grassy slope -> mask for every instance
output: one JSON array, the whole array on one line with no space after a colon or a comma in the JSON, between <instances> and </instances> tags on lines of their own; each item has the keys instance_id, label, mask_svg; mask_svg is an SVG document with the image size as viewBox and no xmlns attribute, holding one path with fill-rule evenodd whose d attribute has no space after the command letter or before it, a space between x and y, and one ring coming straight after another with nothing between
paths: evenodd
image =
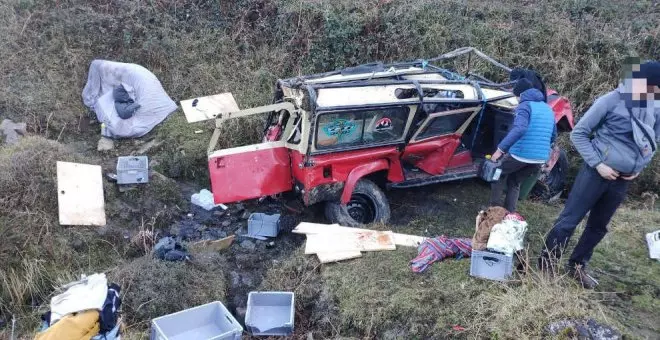
<instances>
[{"instance_id":1,"label":"grassy slope","mask_svg":"<svg viewBox=\"0 0 660 340\"><path fill-rule=\"evenodd\" d=\"M550 84L572 99L578 116L595 96L613 87L622 58L632 53L647 57L660 55L658 8L652 1L560 0L522 4L514 0L482 1L295 1L291 0L187 1L68 0L62 1L0 0L0 117L29 122L30 132L76 145L83 140L90 163L105 164L90 148L98 134L81 123L87 113L79 99L90 60L101 58L139 63L152 70L175 100L232 90L242 108L268 103L275 78L326 70L376 60L407 60L436 55L461 46L472 45L510 65L532 66L548 77ZM321 267L309 258L299 256L271 270L273 288L294 289L301 299L297 330L378 338L387 335L447 336L449 324L463 324L469 336L535 336L547 319L569 314L609 317L640 337L659 332L652 316L658 315L658 265L647 260L641 232L660 224L658 213L625 210L616 218L612 231L594 257L594 265L605 271L602 290L614 293L592 296L571 287L557 299L543 299L564 284L547 287L532 281L506 287L465 278L469 261L450 261L434 266L427 275L417 276L410 273L406 263L415 255L414 249L375 254L348 263ZM14 206L10 198L22 190L0 192L0 204L12 212L0 217L5 242L0 247L0 258L14 261L2 267L1 314L16 313L27 334L36 321L34 305L46 300L53 285L83 272L115 269L122 280L131 281L136 268L156 269L128 251L121 235L111 232L99 236L94 230L57 228L54 207L39 201ZM470 236L480 197L486 197L481 186L449 185L421 192L440 208L414 207L416 191L394 193L393 213L418 217L395 220L394 227L406 232ZM156 168L170 177L193 179L205 184L204 150L212 127L206 124L188 125L179 111L150 135L166 142L151 157L161 164ZM152 221L161 211L142 202L152 195L165 199L166 211L175 211L171 186L164 182L151 192L135 194L128 203L139 208L127 219L113 189L106 191L113 223L138 230L141 216L148 222L167 225L167 219ZM532 223L531 250L539 248L539 234L547 230L559 208L526 203L522 210ZM222 147L256 141L260 126L258 121L231 122L223 131ZM33 165L43 169L32 176L46 194L54 184L49 161L45 158ZM638 182L641 188L658 189L657 162ZM149 315L130 312L134 337L139 338ZM217 289L191 282L202 289L202 295L189 299L193 302L223 296ZM83 157L51 145L52 153L68 158ZM520 319L506 311L530 310L534 318ZM128 311L138 308L141 301L127 297ZM175 301L152 315L182 307ZM70 251L77 238L83 240L84 247ZM120 150L130 149L132 142L120 142ZM578 302L589 298L600 300L601 304ZM36 173L19 168L16 174ZM5 158L15 150L4 149ZM493 308L502 302L509 308ZM44 258L65 258L55 262Z\"/></svg>"}]
</instances>

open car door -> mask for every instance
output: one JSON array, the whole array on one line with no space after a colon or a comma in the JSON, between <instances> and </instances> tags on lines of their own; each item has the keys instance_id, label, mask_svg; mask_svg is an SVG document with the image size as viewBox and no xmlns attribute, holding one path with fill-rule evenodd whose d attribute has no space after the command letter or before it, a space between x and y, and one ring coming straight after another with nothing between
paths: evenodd
<instances>
[{"instance_id":1,"label":"open car door","mask_svg":"<svg viewBox=\"0 0 660 340\"><path fill-rule=\"evenodd\" d=\"M221 133L219 128L225 120L283 110L291 113L297 110L291 103L279 103L240 111L231 93L220 94L181 101L182 108L189 123L215 119L216 127L207 150L210 181L215 204L228 203L263 197L293 190L293 183L290 156L290 149L286 147L285 141L267 141L263 143L219 150L214 151Z\"/></svg>"},{"instance_id":2,"label":"open car door","mask_svg":"<svg viewBox=\"0 0 660 340\"><path fill-rule=\"evenodd\" d=\"M280 193L291 190L293 186L290 159L290 154L283 141L276 141L233 148L218 150L209 155L208 162L211 185L215 204L236 202Z\"/></svg>"}]
</instances>

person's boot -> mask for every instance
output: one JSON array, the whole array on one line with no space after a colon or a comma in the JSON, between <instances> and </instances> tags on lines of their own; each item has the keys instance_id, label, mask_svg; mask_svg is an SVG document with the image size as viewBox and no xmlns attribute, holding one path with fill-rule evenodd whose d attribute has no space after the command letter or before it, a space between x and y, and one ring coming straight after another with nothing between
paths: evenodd
<instances>
[{"instance_id":1,"label":"person's boot","mask_svg":"<svg viewBox=\"0 0 660 340\"><path fill-rule=\"evenodd\" d=\"M568 267L568 274L580 284L583 288L588 289L593 289L599 284L597 280L588 273L584 265L577 264L573 265L569 264Z\"/></svg>"}]
</instances>

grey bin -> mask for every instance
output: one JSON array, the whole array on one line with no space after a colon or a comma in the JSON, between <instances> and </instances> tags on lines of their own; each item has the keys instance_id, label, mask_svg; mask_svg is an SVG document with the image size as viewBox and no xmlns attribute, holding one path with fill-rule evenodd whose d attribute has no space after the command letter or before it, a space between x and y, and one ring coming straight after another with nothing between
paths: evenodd
<instances>
[{"instance_id":1,"label":"grey bin","mask_svg":"<svg viewBox=\"0 0 660 340\"><path fill-rule=\"evenodd\" d=\"M275 237L279 234L280 214L268 215L264 213L252 213L248 220L248 235L270 237Z\"/></svg>"},{"instance_id":2,"label":"grey bin","mask_svg":"<svg viewBox=\"0 0 660 340\"><path fill-rule=\"evenodd\" d=\"M153 319L151 325L151 329L150 340L240 340L244 329L220 301L216 301L207 304L195 307L171 314Z\"/></svg>"},{"instance_id":3,"label":"grey bin","mask_svg":"<svg viewBox=\"0 0 660 340\"><path fill-rule=\"evenodd\" d=\"M485 251L473 250L471 257L470 275L472 276L490 280L503 281L507 280L511 275L513 270L513 257L502 254Z\"/></svg>"},{"instance_id":4,"label":"grey bin","mask_svg":"<svg viewBox=\"0 0 660 340\"><path fill-rule=\"evenodd\" d=\"M146 183L149 181L148 160L148 156L124 156L118 157L117 166L117 184L135 184Z\"/></svg>"},{"instance_id":5,"label":"grey bin","mask_svg":"<svg viewBox=\"0 0 660 340\"><path fill-rule=\"evenodd\" d=\"M253 335L258 336L288 336L293 333L294 325L294 316L295 310L294 293L290 292L250 292L248 296L247 308L245 320L246 329Z\"/></svg>"}]
</instances>

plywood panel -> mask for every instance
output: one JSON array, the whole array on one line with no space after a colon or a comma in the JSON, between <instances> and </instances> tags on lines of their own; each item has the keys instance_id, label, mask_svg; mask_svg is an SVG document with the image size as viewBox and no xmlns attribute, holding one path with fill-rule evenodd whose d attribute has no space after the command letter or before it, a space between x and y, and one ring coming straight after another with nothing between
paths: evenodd
<instances>
[{"instance_id":1,"label":"plywood panel","mask_svg":"<svg viewBox=\"0 0 660 340\"><path fill-rule=\"evenodd\" d=\"M61 225L85 225L104 226L106 222L104 203L102 175L102 171L100 166L65 162L57 162L58 195L59 221Z\"/></svg>"},{"instance_id":2,"label":"plywood panel","mask_svg":"<svg viewBox=\"0 0 660 340\"><path fill-rule=\"evenodd\" d=\"M393 239L392 232L372 231L362 231L360 232L351 233L345 232L333 233L311 234L307 235L305 254L330 253L352 251L372 251L395 250L396 246Z\"/></svg>"},{"instance_id":3,"label":"plywood panel","mask_svg":"<svg viewBox=\"0 0 660 340\"><path fill-rule=\"evenodd\" d=\"M352 233L370 231L369 229L365 229L345 227L340 226L337 224L331 224L333 225L302 222L291 232L301 234L310 234L329 233L348 232ZM398 246L416 247L425 240L428 239L425 237L405 234L393 233L394 244Z\"/></svg>"},{"instance_id":4,"label":"plywood panel","mask_svg":"<svg viewBox=\"0 0 660 340\"><path fill-rule=\"evenodd\" d=\"M240 111L237 103L231 93L223 93L214 95L184 100L180 102L186 118L189 123L197 122L216 118L220 113L231 113Z\"/></svg>"},{"instance_id":5,"label":"plywood panel","mask_svg":"<svg viewBox=\"0 0 660 340\"><path fill-rule=\"evenodd\" d=\"M357 258L361 257L361 251L347 251L345 252L319 253L316 254L318 258L321 263L328 263Z\"/></svg>"}]
</instances>

